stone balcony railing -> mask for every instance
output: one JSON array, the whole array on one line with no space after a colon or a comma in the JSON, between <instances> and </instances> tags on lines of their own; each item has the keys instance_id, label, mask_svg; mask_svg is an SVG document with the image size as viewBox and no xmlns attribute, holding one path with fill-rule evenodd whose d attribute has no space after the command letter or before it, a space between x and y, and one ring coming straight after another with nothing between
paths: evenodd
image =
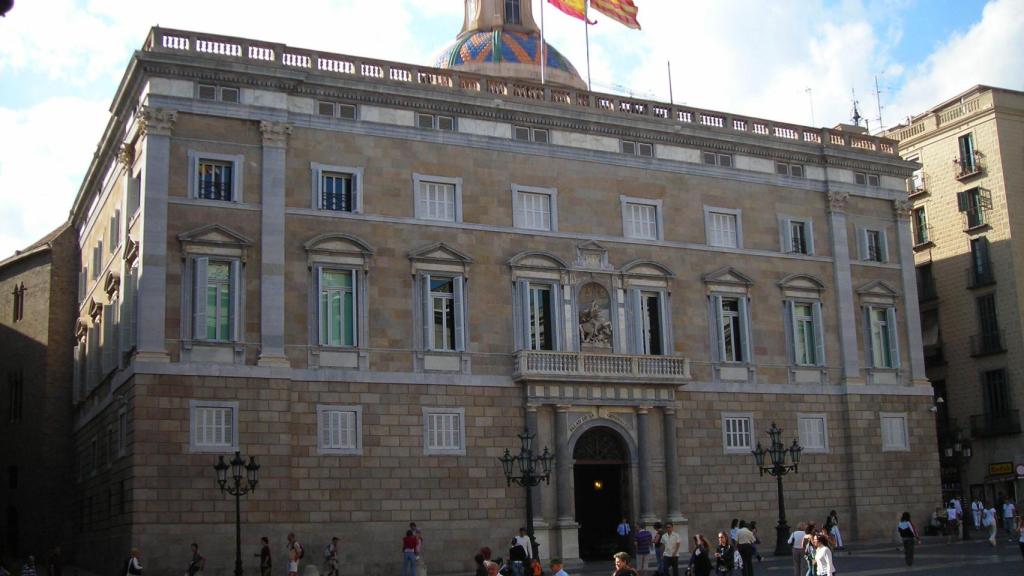
<instances>
[{"instance_id":1,"label":"stone balcony railing","mask_svg":"<svg viewBox=\"0 0 1024 576\"><path fill-rule=\"evenodd\" d=\"M689 359L674 356L630 355L607 353L575 352L521 351L516 354L515 368L513 376L517 381L530 380L557 381L607 381L641 383L683 384L691 379Z\"/></svg>"},{"instance_id":2,"label":"stone balcony railing","mask_svg":"<svg viewBox=\"0 0 1024 576\"><path fill-rule=\"evenodd\" d=\"M745 134L758 138L771 138L809 143L821 146L853 148L897 156L896 143L891 139L826 128L815 128L732 114L553 85L474 74L463 71L384 61L297 48L277 43L154 27L142 49L147 52L187 54L280 68L284 70L303 70L327 76L371 79L375 81L428 86L432 89L481 94L494 98L518 99L539 102L581 110L585 109L631 117L640 116L665 123L668 127L689 124L716 131Z\"/></svg>"}]
</instances>

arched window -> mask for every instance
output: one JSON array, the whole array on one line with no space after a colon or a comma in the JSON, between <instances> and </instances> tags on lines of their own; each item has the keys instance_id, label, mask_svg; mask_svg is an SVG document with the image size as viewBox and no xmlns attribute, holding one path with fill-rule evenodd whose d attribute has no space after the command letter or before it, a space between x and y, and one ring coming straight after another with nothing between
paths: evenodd
<instances>
[{"instance_id":1,"label":"arched window","mask_svg":"<svg viewBox=\"0 0 1024 576\"><path fill-rule=\"evenodd\" d=\"M505 0L505 23L517 25L521 24L521 15L520 0Z\"/></svg>"}]
</instances>

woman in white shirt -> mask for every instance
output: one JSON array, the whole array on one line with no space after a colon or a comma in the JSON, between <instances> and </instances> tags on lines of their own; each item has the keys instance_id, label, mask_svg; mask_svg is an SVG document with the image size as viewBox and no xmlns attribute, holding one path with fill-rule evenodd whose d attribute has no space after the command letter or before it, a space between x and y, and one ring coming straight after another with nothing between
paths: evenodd
<instances>
[{"instance_id":1,"label":"woman in white shirt","mask_svg":"<svg viewBox=\"0 0 1024 576\"><path fill-rule=\"evenodd\" d=\"M982 523L988 529L988 539L991 545L994 547L996 546L996 511L993 505L990 504L984 509Z\"/></svg>"},{"instance_id":2,"label":"woman in white shirt","mask_svg":"<svg viewBox=\"0 0 1024 576\"><path fill-rule=\"evenodd\" d=\"M828 536L820 533L815 536L814 542L816 548L815 552L816 576L832 576L836 571L831 551L828 545Z\"/></svg>"}]
</instances>

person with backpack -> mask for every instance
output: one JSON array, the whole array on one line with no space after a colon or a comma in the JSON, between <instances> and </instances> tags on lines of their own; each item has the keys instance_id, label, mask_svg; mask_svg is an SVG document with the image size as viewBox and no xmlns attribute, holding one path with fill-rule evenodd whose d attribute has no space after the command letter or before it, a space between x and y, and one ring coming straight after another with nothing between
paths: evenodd
<instances>
[{"instance_id":1,"label":"person with backpack","mask_svg":"<svg viewBox=\"0 0 1024 576\"><path fill-rule=\"evenodd\" d=\"M205 567L205 559L198 551L199 548L197 543L193 542L190 547L192 554L187 570L187 576L195 576L203 571Z\"/></svg>"},{"instance_id":2,"label":"person with backpack","mask_svg":"<svg viewBox=\"0 0 1024 576\"><path fill-rule=\"evenodd\" d=\"M905 558L905 562L908 567L913 564L915 542L920 544L921 540L914 526L911 521L909 512L904 511L897 526L897 530L902 541Z\"/></svg>"},{"instance_id":3,"label":"person with backpack","mask_svg":"<svg viewBox=\"0 0 1024 576\"><path fill-rule=\"evenodd\" d=\"M328 576L339 576L338 545L339 539L336 537L332 537L331 541L325 546L323 553L326 572Z\"/></svg>"}]
</instances>

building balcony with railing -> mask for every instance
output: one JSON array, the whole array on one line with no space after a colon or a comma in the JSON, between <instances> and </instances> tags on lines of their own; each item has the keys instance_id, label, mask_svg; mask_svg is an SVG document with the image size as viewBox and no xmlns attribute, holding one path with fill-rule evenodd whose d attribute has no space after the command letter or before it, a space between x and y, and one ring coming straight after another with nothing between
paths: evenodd
<instances>
[{"instance_id":1,"label":"building balcony with railing","mask_svg":"<svg viewBox=\"0 0 1024 576\"><path fill-rule=\"evenodd\" d=\"M997 414L986 413L970 416L972 436L977 438L1009 435L1013 435L1021 433L1021 427L1019 410L1015 409L1011 410L1007 410Z\"/></svg>"},{"instance_id":2,"label":"building balcony with railing","mask_svg":"<svg viewBox=\"0 0 1024 576\"><path fill-rule=\"evenodd\" d=\"M518 381L606 381L640 383L658 383L676 385L688 382L691 378L689 359L675 356L645 355L633 355L587 352L561 352L524 350L517 352L513 377Z\"/></svg>"},{"instance_id":3,"label":"building balcony with railing","mask_svg":"<svg viewBox=\"0 0 1024 576\"><path fill-rule=\"evenodd\" d=\"M976 150L974 154L956 158L953 161L956 166L956 179L961 180L971 178L981 173L982 169L982 165L980 155Z\"/></svg>"},{"instance_id":4,"label":"building balcony with railing","mask_svg":"<svg viewBox=\"0 0 1024 576\"><path fill-rule=\"evenodd\" d=\"M1004 334L1002 330L994 330L975 334L970 337L970 343L971 355L975 357L1006 352Z\"/></svg>"},{"instance_id":5,"label":"building balcony with railing","mask_svg":"<svg viewBox=\"0 0 1024 576\"><path fill-rule=\"evenodd\" d=\"M990 265L982 268L974 267L970 267L967 269L968 279L968 288L978 288L992 285L996 283L994 271Z\"/></svg>"}]
</instances>

